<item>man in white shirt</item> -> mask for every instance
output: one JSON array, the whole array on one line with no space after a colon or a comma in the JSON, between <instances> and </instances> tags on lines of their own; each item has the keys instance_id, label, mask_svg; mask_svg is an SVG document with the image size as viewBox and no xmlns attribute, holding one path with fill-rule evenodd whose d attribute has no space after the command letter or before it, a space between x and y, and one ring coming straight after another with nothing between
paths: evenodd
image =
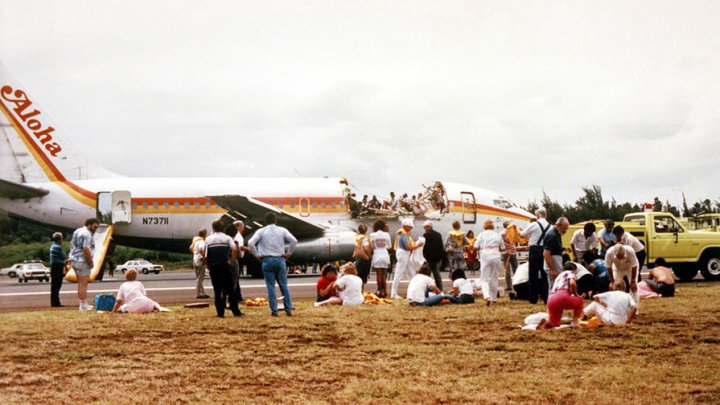
<instances>
[{"instance_id":1,"label":"man in white shirt","mask_svg":"<svg viewBox=\"0 0 720 405\"><path fill-rule=\"evenodd\" d=\"M607 250L606 259L606 265L609 271L611 289L613 289L616 281L626 279L623 285L625 286L625 292L629 292L627 286L629 286L629 290L632 297L635 301L639 311L639 298L637 288L637 272L639 271L638 262L634 250L629 246L617 244Z\"/></svg>"},{"instance_id":2,"label":"man in white shirt","mask_svg":"<svg viewBox=\"0 0 720 405\"><path fill-rule=\"evenodd\" d=\"M582 261L583 255L588 251L593 251L594 254L597 254L597 249L598 239L595 233L596 227L593 223L589 222L584 225L583 229L578 229L573 235L570 242L575 263Z\"/></svg>"},{"instance_id":3,"label":"man in white shirt","mask_svg":"<svg viewBox=\"0 0 720 405\"><path fill-rule=\"evenodd\" d=\"M205 256L205 239L207 235L207 230L203 228L198 231L198 237L194 238L191 248L193 255L193 265L196 276L196 298L200 299L209 298L209 297L204 290L204 280L206 268L204 254Z\"/></svg>"},{"instance_id":4,"label":"man in white shirt","mask_svg":"<svg viewBox=\"0 0 720 405\"><path fill-rule=\"evenodd\" d=\"M250 251L249 247L244 246L244 239L243 235L244 229L244 222L240 220L233 221L233 224L237 232L233 238L238 252L236 260L232 267L234 285L239 301L242 302L243 300L241 289L239 283L240 276L242 275L243 260L245 251Z\"/></svg>"},{"instance_id":5,"label":"man in white shirt","mask_svg":"<svg viewBox=\"0 0 720 405\"><path fill-rule=\"evenodd\" d=\"M443 298L447 298L451 301L455 301L453 295L445 295L437 287L434 281L430 276L430 270L428 265L425 262L418 271L418 272L410 281L407 292L408 303L412 306L431 306L440 304ZM428 296L428 291L431 291L436 295Z\"/></svg>"},{"instance_id":6,"label":"man in white shirt","mask_svg":"<svg viewBox=\"0 0 720 405\"><path fill-rule=\"evenodd\" d=\"M642 281L641 276L641 272L643 267L645 263L646 254L645 247L635 236L628 232L625 232L622 226L619 225L613 228L613 233L615 236L618 243L632 247L635 253L638 263L637 282Z\"/></svg>"},{"instance_id":7,"label":"man in white shirt","mask_svg":"<svg viewBox=\"0 0 720 405\"><path fill-rule=\"evenodd\" d=\"M585 318L596 316L601 320L603 324L610 326L631 323L636 314L637 308L637 304L630 295L624 292L625 286L623 280L618 280L613 288L616 290L594 295L593 302L584 309Z\"/></svg>"},{"instance_id":8,"label":"man in white shirt","mask_svg":"<svg viewBox=\"0 0 720 405\"><path fill-rule=\"evenodd\" d=\"M547 275L543 269L544 255L543 241L546 234L551 226L545 218L547 214L545 208L541 207L534 212L538 220L533 222L525 229L521 231L520 236L529 238L529 274L529 302L535 305L539 294L543 302L547 303L548 297L548 284Z\"/></svg>"}]
</instances>

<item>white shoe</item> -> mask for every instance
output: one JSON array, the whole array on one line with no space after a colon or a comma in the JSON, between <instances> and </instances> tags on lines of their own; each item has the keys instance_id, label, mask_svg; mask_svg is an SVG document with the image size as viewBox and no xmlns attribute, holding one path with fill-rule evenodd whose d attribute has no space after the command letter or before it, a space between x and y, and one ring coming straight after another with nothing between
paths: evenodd
<instances>
[{"instance_id":1,"label":"white shoe","mask_svg":"<svg viewBox=\"0 0 720 405\"><path fill-rule=\"evenodd\" d=\"M87 304L80 304L79 309L79 311L90 311L94 309L94 306Z\"/></svg>"},{"instance_id":2,"label":"white shoe","mask_svg":"<svg viewBox=\"0 0 720 405\"><path fill-rule=\"evenodd\" d=\"M396 299L402 299L402 297L398 295L391 295L391 299L395 300Z\"/></svg>"},{"instance_id":3,"label":"white shoe","mask_svg":"<svg viewBox=\"0 0 720 405\"><path fill-rule=\"evenodd\" d=\"M159 312L170 312L172 311L167 308L159 306L158 309Z\"/></svg>"}]
</instances>

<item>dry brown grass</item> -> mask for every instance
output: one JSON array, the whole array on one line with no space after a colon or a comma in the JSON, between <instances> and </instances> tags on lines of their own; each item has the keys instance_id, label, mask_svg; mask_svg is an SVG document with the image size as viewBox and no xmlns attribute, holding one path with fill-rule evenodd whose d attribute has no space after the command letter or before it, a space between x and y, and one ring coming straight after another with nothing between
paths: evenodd
<instances>
[{"instance_id":1,"label":"dry brown grass","mask_svg":"<svg viewBox=\"0 0 720 405\"><path fill-rule=\"evenodd\" d=\"M542 307L502 300L497 307L486 308L482 305L411 308L406 305L312 308L310 302L300 302L294 317L269 318L266 308L248 308L246 318L215 319L211 308L190 310L174 306L171 314L123 315L62 311L0 313L0 403L132 402L137 403L230 403L570 403L720 403L720 283L682 283L678 298L643 301L643 315L636 324L614 329L529 332L517 328L524 316Z\"/></svg>"}]
</instances>

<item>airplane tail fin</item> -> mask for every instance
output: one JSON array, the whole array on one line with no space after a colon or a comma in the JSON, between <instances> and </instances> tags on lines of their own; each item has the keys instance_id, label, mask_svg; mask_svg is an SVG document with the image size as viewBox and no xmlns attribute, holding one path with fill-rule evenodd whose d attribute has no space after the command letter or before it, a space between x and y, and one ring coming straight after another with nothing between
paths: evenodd
<instances>
[{"instance_id":1,"label":"airplane tail fin","mask_svg":"<svg viewBox=\"0 0 720 405\"><path fill-rule=\"evenodd\" d=\"M45 110L32 98L21 84L12 77L4 66L0 63L0 178L18 183L30 183L48 181L58 181L63 182L102 177L113 177L117 175L95 164L77 152L65 134L54 125Z\"/></svg>"}]
</instances>

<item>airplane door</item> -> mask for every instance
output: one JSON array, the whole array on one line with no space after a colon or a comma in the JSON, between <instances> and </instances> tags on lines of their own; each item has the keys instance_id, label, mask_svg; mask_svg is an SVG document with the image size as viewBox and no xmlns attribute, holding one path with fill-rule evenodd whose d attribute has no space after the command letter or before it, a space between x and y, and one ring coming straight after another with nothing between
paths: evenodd
<instances>
[{"instance_id":1,"label":"airplane door","mask_svg":"<svg viewBox=\"0 0 720 405\"><path fill-rule=\"evenodd\" d=\"M303 197L299 199L299 215L302 217L309 217L310 215L310 203L309 198L305 197Z\"/></svg>"},{"instance_id":2,"label":"airplane door","mask_svg":"<svg viewBox=\"0 0 720 405\"><path fill-rule=\"evenodd\" d=\"M112 224L112 196L110 192L98 192L96 200L96 217L101 224Z\"/></svg>"},{"instance_id":3,"label":"airplane door","mask_svg":"<svg viewBox=\"0 0 720 405\"><path fill-rule=\"evenodd\" d=\"M477 220L477 216L474 193L470 192L461 192L462 215L463 223L468 224L475 224Z\"/></svg>"},{"instance_id":4,"label":"airplane door","mask_svg":"<svg viewBox=\"0 0 720 405\"><path fill-rule=\"evenodd\" d=\"M131 193L128 191L114 191L111 198L112 204L112 223L131 223Z\"/></svg>"}]
</instances>

